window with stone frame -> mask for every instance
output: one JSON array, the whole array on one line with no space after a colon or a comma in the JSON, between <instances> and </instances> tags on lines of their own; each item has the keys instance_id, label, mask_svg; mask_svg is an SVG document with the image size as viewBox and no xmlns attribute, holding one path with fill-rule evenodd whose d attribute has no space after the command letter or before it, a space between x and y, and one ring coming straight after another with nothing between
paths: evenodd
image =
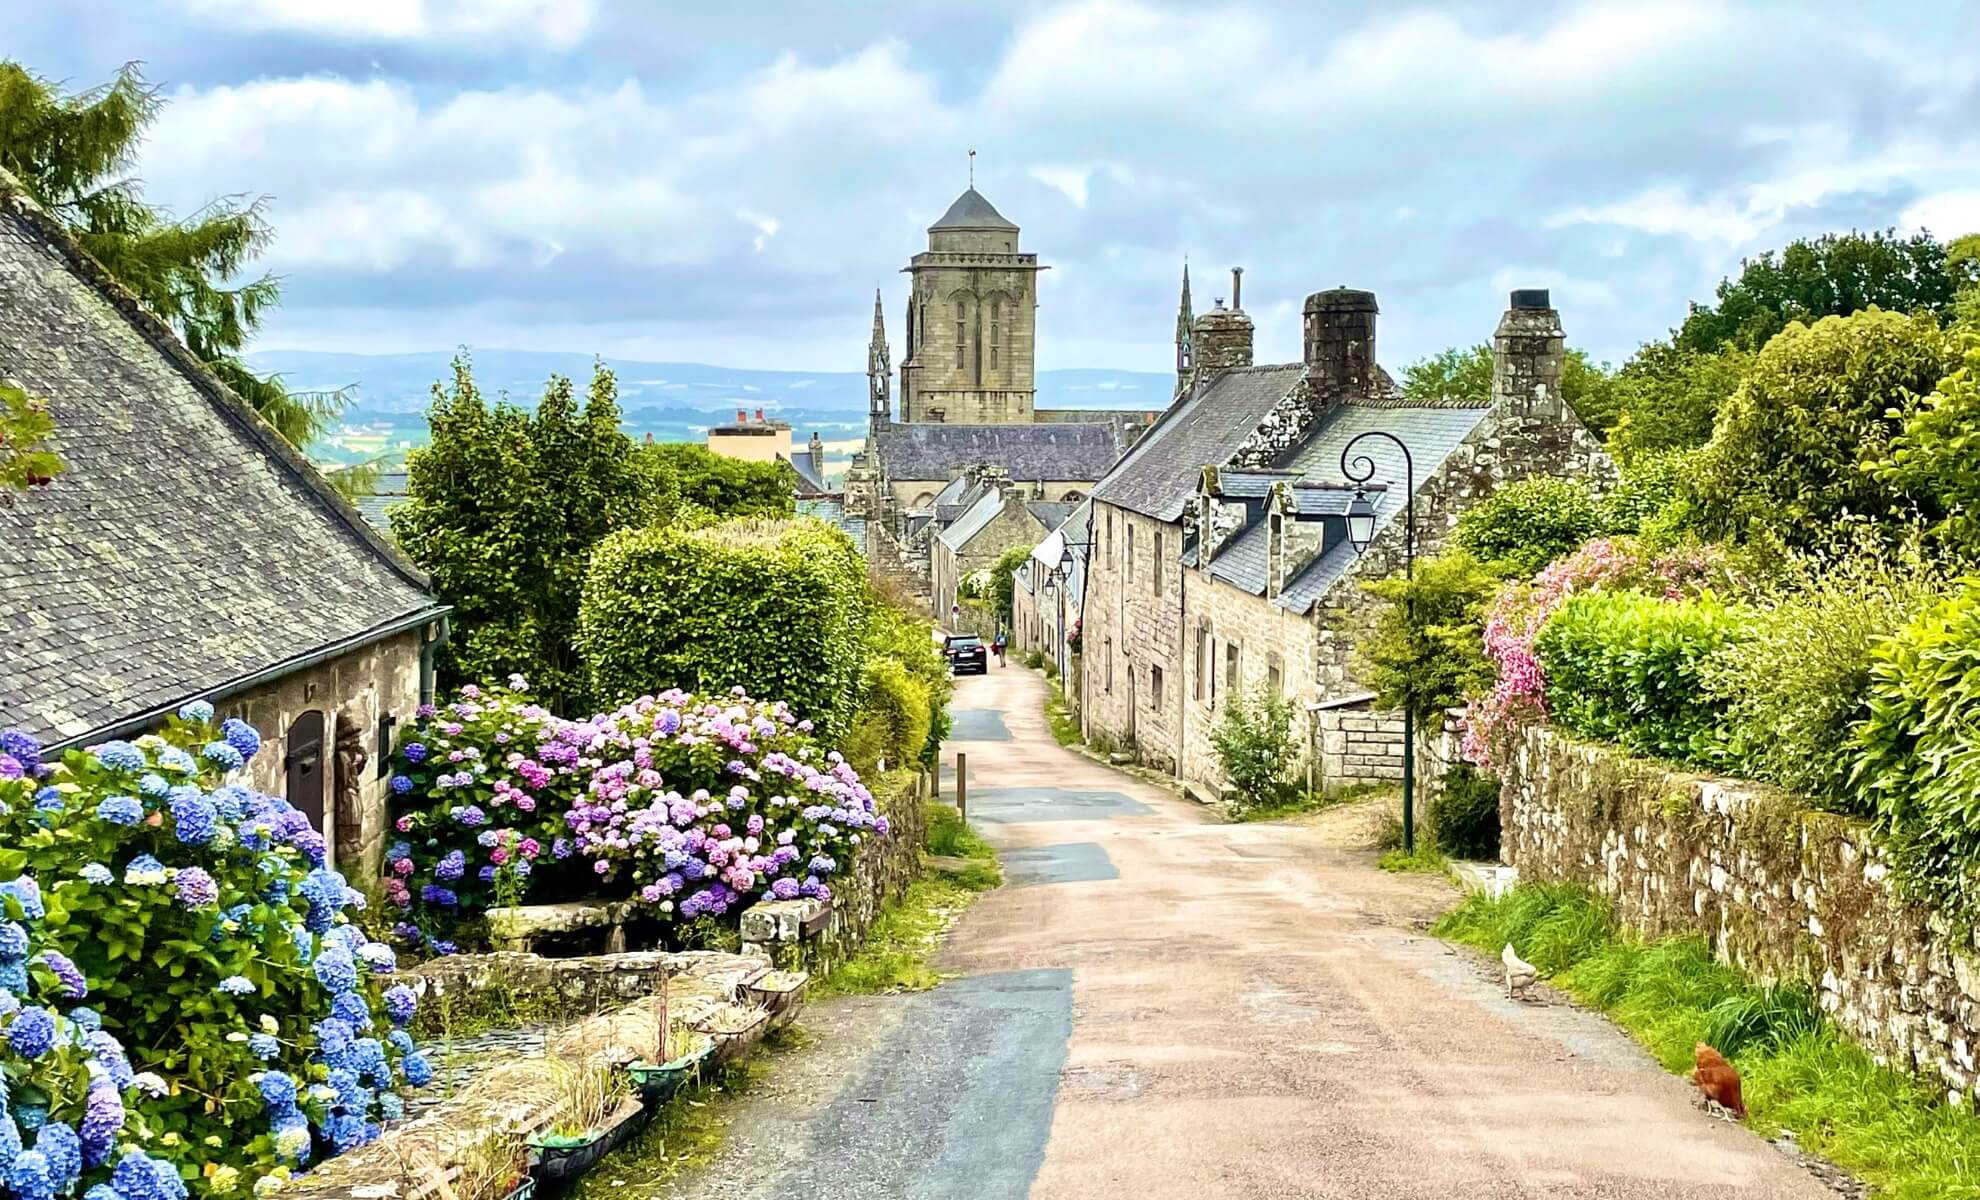
<instances>
[{"instance_id":1,"label":"window with stone frame","mask_svg":"<svg viewBox=\"0 0 1980 1200\"><path fill-rule=\"evenodd\" d=\"M990 319L990 329L988 346L989 358L989 365L993 370L999 367L999 359L1001 339L1001 302L993 300L991 304Z\"/></svg>"},{"instance_id":2,"label":"window with stone frame","mask_svg":"<svg viewBox=\"0 0 1980 1200\"><path fill-rule=\"evenodd\" d=\"M1150 665L1150 709L1160 709L1163 704L1163 692L1164 682L1162 669L1158 666Z\"/></svg>"},{"instance_id":3,"label":"window with stone frame","mask_svg":"<svg viewBox=\"0 0 1980 1200\"><path fill-rule=\"evenodd\" d=\"M1238 641L1229 641L1225 647L1225 689L1227 694L1236 695L1241 683L1240 662L1241 653Z\"/></svg>"},{"instance_id":4,"label":"window with stone frame","mask_svg":"<svg viewBox=\"0 0 1980 1200\"><path fill-rule=\"evenodd\" d=\"M1131 586L1134 582L1135 572L1135 527L1130 519L1125 525L1125 564L1124 568L1126 584Z\"/></svg>"},{"instance_id":5,"label":"window with stone frame","mask_svg":"<svg viewBox=\"0 0 1980 1200\"><path fill-rule=\"evenodd\" d=\"M959 298L954 303L955 329L955 368L964 368L967 337L966 324L966 309L965 302Z\"/></svg>"},{"instance_id":6,"label":"window with stone frame","mask_svg":"<svg viewBox=\"0 0 1980 1200\"><path fill-rule=\"evenodd\" d=\"M1267 654L1266 681L1268 692L1275 697L1281 696L1283 692L1283 680L1282 661L1280 655L1274 651Z\"/></svg>"},{"instance_id":7,"label":"window with stone frame","mask_svg":"<svg viewBox=\"0 0 1980 1200\"><path fill-rule=\"evenodd\" d=\"M1110 508L1106 515L1104 556L1111 560L1114 547L1114 513Z\"/></svg>"},{"instance_id":8,"label":"window with stone frame","mask_svg":"<svg viewBox=\"0 0 1980 1200\"><path fill-rule=\"evenodd\" d=\"M1162 595L1164 590L1165 538L1164 531L1158 527L1154 533L1154 548L1153 563L1151 571L1153 593L1158 596Z\"/></svg>"},{"instance_id":9,"label":"window with stone frame","mask_svg":"<svg viewBox=\"0 0 1980 1200\"><path fill-rule=\"evenodd\" d=\"M1103 639L1103 656L1105 663L1105 689L1108 694L1112 694L1114 683L1114 664L1111 639Z\"/></svg>"}]
</instances>

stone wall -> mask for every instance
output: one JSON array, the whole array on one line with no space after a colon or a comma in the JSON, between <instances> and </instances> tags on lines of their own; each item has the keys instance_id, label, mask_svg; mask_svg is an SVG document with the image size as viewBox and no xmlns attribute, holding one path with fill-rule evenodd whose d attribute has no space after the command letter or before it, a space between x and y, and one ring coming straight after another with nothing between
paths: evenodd
<instances>
[{"instance_id":1,"label":"stone wall","mask_svg":"<svg viewBox=\"0 0 1980 1200\"><path fill-rule=\"evenodd\" d=\"M386 781L377 770L391 748L379 743L380 715L410 723L420 702L420 632L415 630L363 647L218 704L220 715L244 717L264 737L264 749L253 759L243 783L270 794L286 794L285 761L290 749L288 735L298 719L311 710L324 714L324 738L319 769L324 772L324 832L337 867L354 880L378 875L388 822ZM344 754L337 753L339 716L349 733ZM347 749L351 744L363 751L362 765Z\"/></svg>"},{"instance_id":2,"label":"stone wall","mask_svg":"<svg viewBox=\"0 0 1980 1200\"><path fill-rule=\"evenodd\" d=\"M1222 789L1222 771L1211 739L1231 697L1230 656L1235 649L1238 666L1237 693L1249 698L1274 688L1294 701L1294 740L1301 748L1310 744L1313 732L1305 700L1312 695L1312 627L1305 618L1233 586L1212 579L1205 570L1187 571L1184 620L1187 634L1177 679L1184 724L1180 777L1215 795Z\"/></svg>"},{"instance_id":3,"label":"stone wall","mask_svg":"<svg viewBox=\"0 0 1980 1200\"><path fill-rule=\"evenodd\" d=\"M1096 502L1082 613L1081 644L1085 668L1082 711L1087 736L1135 748L1141 761L1172 772L1177 768L1183 724L1182 604L1178 601L1184 573L1180 563L1183 533L1181 523L1159 521L1104 502ZM1128 572L1130 529L1133 541L1133 571ZM1153 686L1159 670L1160 688Z\"/></svg>"},{"instance_id":4,"label":"stone wall","mask_svg":"<svg viewBox=\"0 0 1980 1200\"><path fill-rule=\"evenodd\" d=\"M931 777L922 772L896 771L879 781L873 792L891 827L887 837L865 842L850 877L836 884L828 918L824 904L810 899L759 902L741 915L743 953L784 966L802 966L821 975L843 960L860 945L885 905L899 902L921 871L922 854L927 842L926 803ZM822 917L823 928L806 930Z\"/></svg>"},{"instance_id":5,"label":"stone wall","mask_svg":"<svg viewBox=\"0 0 1980 1200\"><path fill-rule=\"evenodd\" d=\"M1614 903L1620 921L1646 938L1695 933L1707 937L1720 958L1761 979L1800 979L1816 989L1823 1010L1882 1063L1916 1071L1943 1085L1954 1103L1973 1099L1980 1037L1980 963L1970 939L1954 940L1938 915L1896 897L1883 852L1863 823L1840 815L1802 810L1793 798L1760 784L1679 773L1538 727L1526 731L1502 770L1503 854L1525 881L1566 881L1586 885Z\"/></svg>"},{"instance_id":6,"label":"stone wall","mask_svg":"<svg viewBox=\"0 0 1980 1200\"><path fill-rule=\"evenodd\" d=\"M1320 708L1313 713L1314 735L1318 751L1316 781L1321 790L1330 794L1356 784L1400 782L1403 776L1404 719L1400 712L1374 711L1371 697L1363 697Z\"/></svg>"}]
</instances>

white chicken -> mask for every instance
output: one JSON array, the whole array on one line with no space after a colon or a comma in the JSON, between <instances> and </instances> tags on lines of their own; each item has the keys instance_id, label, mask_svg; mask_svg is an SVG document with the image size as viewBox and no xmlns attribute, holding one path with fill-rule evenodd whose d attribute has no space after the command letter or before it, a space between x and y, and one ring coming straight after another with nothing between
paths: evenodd
<instances>
[{"instance_id":1,"label":"white chicken","mask_svg":"<svg viewBox=\"0 0 1980 1200\"><path fill-rule=\"evenodd\" d=\"M1517 995L1523 998L1525 990L1537 980L1537 968L1519 957L1511 943L1507 943L1502 951L1501 958L1505 969L1507 998L1512 999Z\"/></svg>"}]
</instances>

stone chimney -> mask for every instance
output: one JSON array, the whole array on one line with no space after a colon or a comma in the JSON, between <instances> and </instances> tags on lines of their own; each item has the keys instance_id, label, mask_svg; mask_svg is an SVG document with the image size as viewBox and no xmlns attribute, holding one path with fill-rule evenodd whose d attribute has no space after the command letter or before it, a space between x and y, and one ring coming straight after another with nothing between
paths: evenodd
<instances>
[{"instance_id":1,"label":"stone chimney","mask_svg":"<svg viewBox=\"0 0 1980 1200\"><path fill-rule=\"evenodd\" d=\"M1304 305L1303 343L1307 382L1323 402L1330 403L1341 396L1369 396L1375 388L1377 301L1372 292L1344 287L1310 294Z\"/></svg>"},{"instance_id":2,"label":"stone chimney","mask_svg":"<svg viewBox=\"0 0 1980 1200\"><path fill-rule=\"evenodd\" d=\"M822 483L825 476L825 449L820 435L815 431L811 434L807 447L813 472Z\"/></svg>"},{"instance_id":3,"label":"stone chimney","mask_svg":"<svg viewBox=\"0 0 1980 1200\"><path fill-rule=\"evenodd\" d=\"M1564 336L1558 312L1552 308L1547 289L1522 289L1511 291L1510 304L1497 328L1494 341L1493 407L1515 414L1559 421L1565 411L1560 389L1564 355Z\"/></svg>"},{"instance_id":4,"label":"stone chimney","mask_svg":"<svg viewBox=\"0 0 1980 1200\"><path fill-rule=\"evenodd\" d=\"M1220 297L1212 309L1197 318L1192 329L1193 372L1200 379L1203 373L1253 365L1253 323L1240 307L1242 267L1233 269L1233 294L1231 307L1226 309Z\"/></svg>"}]
</instances>

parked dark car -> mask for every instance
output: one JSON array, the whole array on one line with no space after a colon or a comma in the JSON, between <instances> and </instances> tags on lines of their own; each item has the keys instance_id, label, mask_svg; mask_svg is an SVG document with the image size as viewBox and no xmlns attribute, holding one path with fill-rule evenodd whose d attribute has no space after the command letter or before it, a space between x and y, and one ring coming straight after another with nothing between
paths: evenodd
<instances>
[{"instance_id":1,"label":"parked dark car","mask_svg":"<svg viewBox=\"0 0 1980 1200\"><path fill-rule=\"evenodd\" d=\"M952 674L957 675L969 673L987 674L988 662L988 648L977 634L957 634L947 637L945 644L945 652L949 660Z\"/></svg>"}]
</instances>

